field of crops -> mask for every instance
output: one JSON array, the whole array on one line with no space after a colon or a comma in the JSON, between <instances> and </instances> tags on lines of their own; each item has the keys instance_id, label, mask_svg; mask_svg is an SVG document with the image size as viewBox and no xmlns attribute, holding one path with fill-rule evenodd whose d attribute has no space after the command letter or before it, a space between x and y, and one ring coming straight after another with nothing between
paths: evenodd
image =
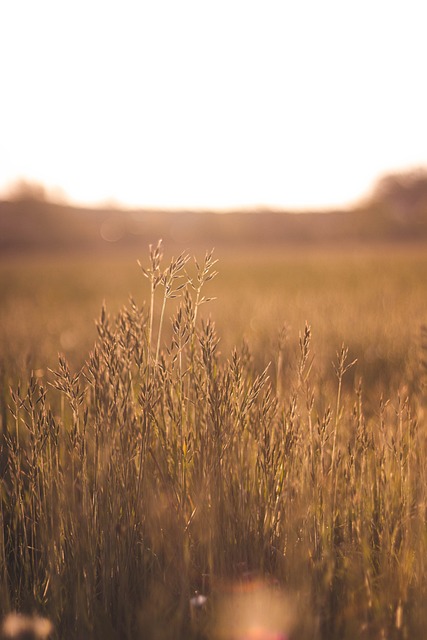
<instances>
[{"instance_id":1,"label":"field of crops","mask_svg":"<svg viewBox=\"0 0 427 640\"><path fill-rule=\"evenodd\" d=\"M427 388L427 256L424 249L399 248L268 251L228 250L173 259L165 246L166 257L141 249L140 266L129 256L12 257L0 263L1 522L0 553L0 616L16 610L48 616L58 638L261 638L329 639L424 638L427 625L427 449L426 428Z\"/></svg>"}]
</instances>

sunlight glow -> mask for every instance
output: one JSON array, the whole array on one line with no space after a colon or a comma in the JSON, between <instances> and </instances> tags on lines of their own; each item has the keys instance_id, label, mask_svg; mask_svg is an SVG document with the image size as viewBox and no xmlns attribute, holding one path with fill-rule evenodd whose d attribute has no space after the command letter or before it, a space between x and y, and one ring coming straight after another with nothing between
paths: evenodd
<instances>
[{"instance_id":1,"label":"sunlight glow","mask_svg":"<svg viewBox=\"0 0 427 640\"><path fill-rule=\"evenodd\" d=\"M266 205L296 208L344 206L365 195L379 175L390 170L427 164L427 130L424 123L427 106L427 94L423 81L427 44L424 33L426 7L420 0L343 3L337 0L290 2L275 0L220 0L214 4L194 0L160 0L58 3L53 0L16 0L1 6L0 58L2 63L0 118L0 189L20 176L63 188L71 200L87 203L114 199L125 204L146 206L223 207Z\"/></svg>"}]
</instances>

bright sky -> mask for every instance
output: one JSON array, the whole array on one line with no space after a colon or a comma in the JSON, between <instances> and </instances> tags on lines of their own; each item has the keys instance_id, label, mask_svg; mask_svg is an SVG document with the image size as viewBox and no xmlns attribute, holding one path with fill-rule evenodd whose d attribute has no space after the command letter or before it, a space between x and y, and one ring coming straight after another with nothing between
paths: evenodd
<instances>
[{"instance_id":1,"label":"bright sky","mask_svg":"<svg viewBox=\"0 0 427 640\"><path fill-rule=\"evenodd\" d=\"M21 176L63 189L72 200L90 203L114 199L126 204L148 206L228 207L260 204L299 208L347 205L367 192L380 173L427 164L427 90L425 65L427 61L427 2L421 0L12 0L0 3L0 188Z\"/></svg>"}]
</instances>

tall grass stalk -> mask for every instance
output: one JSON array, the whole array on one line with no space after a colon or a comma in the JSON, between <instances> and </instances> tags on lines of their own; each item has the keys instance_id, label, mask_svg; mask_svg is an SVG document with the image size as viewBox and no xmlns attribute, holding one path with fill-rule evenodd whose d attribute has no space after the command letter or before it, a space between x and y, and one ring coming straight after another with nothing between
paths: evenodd
<instances>
[{"instance_id":1,"label":"tall grass stalk","mask_svg":"<svg viewBox=\"0 0 427 640\"><path fill-rule=\"evenodd\" d=\"M74 373L62 355L48 387L34 375L10 392L11 401L2 435L2 471L0 501L0 614L36 612L51 619L57 638L215 638L217 603L236 590L243 594L256 576L288 593L294 605L295 638L316 640L368 638L423 638L427 622L424 605L427 595L426 476L425 399L423 387L403 381L399 393L387 399L378 398L376 412L365 408L363 381L353 384L347 349L343 347L328 378L311 353L311 330L307 324L297 345L281 339L274 366L259 366L246 343L221 355L214 321L202 318L198 308L207 301L203 289L216 274L212 252L192 270L184 253L164 268L161 244L150 248L149 268L141 267L148 281L148 303L139 306L133 299L111 319L104 306L97 324L98 338L82 369ZM197 591L206 605L200 617L191 608ZM171 323L165 322L171 300ZM299 360L292 359L292 349L299 352ZM221 621L221 638L228 632Z\"/></svg>"}]
</instances>

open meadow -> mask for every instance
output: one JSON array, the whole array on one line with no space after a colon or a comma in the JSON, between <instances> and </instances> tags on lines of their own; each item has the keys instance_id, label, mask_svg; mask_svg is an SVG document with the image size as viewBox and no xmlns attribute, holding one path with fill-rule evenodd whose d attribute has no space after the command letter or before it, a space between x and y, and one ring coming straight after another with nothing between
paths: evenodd
<instances>
[{"instance_id":1,"label":"open meadow","mask_svg":"<svg viewBox=\"0 0 427 640\"><path fill-rule=\"evenodd\" d=\"M371 248L223 249L181 256L142 247L139 256L126 254L13 255L0 261L0 474L0 616L15 610L45 615L54 623L54 638L229 638L279 638L329 640L424 638L427 627L427 253L424 247L385 245Z\"/></svg>"}]
</instances>

